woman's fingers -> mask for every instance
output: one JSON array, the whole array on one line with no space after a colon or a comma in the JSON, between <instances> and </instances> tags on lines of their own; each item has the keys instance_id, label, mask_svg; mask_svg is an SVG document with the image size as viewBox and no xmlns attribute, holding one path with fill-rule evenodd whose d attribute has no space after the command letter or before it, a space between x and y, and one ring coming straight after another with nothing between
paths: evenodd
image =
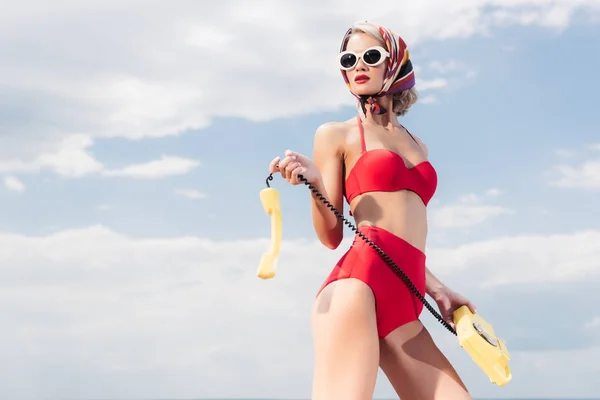
<instances>
[{"instance_id":1,"label":"woman's fingers","mask_svg":"<svg viewBox=\"0 0 600 400\"><path fill-rule=\"evenodd\" d=\"M303 173L304 169L304 167L299 163L297 163L297 166L291 171L291 175L290 182L293 184L297 184L301 183L299 179L298 180L298 175Z\"/></svg>"},{"instance_id":2,"label":"woman's fingers","mask_svg":"<svg viewBox=\"0 0 600 400\"><path fill-rule=\"evenodd\" d=\"M303 156L299 154L288 149L285 153L286 156L282 159L280 157L276 157L271 161L269 165L269 169L270 173L280 172L283 177L292 184L296 184L300 183L298 179L298 175L301 174L304 169L299 159Z\"/></svg>"},{"instance_id":3,"label":"woman's fingers","mask_svg":"<svg viewBox=\"0 0 600 400\"><path fill-rule=\"evenodd\" d=\"M279 172L279 167L278 165L280 161L280 157L276 157L270 162L269 167L269 172L272 173Z\"/></svg>"},{"instance_id":4,"label":"woman's fingers","mask_svg":"<svg viewBox=\"0 0 600 400\"><path fill-rule=\"evenodd\" d=\"M294 170L300 166L300 163L296 161L292 161L286 165L284 172L285 178L289 181L291 178L292 180L292 174Z\"/></svg>"}]
</instances>

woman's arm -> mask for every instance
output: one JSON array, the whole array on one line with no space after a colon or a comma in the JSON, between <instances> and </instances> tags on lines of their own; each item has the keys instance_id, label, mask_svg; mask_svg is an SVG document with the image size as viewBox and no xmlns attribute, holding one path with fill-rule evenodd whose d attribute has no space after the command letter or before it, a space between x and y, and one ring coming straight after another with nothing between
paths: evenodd
<instances>
[{"instance_id":1,"label":"woman's arm","mask_svg":"<svg viewBox=\"0 0 600 400\"><path fill-rule=\"evenodd\" d=\"M344 130L340 123L327 123L320 126L315 133L313 151L313 161L320 172L320 179L313 184L316 190L321 194L339 211L343 214L343 156ZM337 249L343 238L343 224L325 204L311 192L311 202L312 216L314 228L319 239L328 249Z\"/></svg>"},{"instance_id":2,"label":"woman's arm","mask_svg":"<svg viewBox=\"0 0 600 400\"><path fill-rule=\"evenodd\" d=\"M426 293L430 296L435 300L441 296L443 292L447 287L426 267Z\"/></svg>"}]
</instances>

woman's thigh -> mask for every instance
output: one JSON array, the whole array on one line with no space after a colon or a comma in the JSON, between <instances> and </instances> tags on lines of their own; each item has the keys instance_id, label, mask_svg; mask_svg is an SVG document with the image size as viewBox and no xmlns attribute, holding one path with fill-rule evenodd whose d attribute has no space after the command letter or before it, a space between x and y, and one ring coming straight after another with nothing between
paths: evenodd
<instances>
[{"instance_id":1,"label":"woman's thigh","mask_svg":"<svg viewBox=\"0 0 600 400\"><path fill-rule=\"evenodd\" d=\"M336 399L353 400L368 400L372 399L379 367L379 340L377 332L374 296L370 288L360 280L351 278L334 281L323 289L317 298L312 314L312 326L314 346L314 374L312 400L332 400Z\"/></svg>"},{"instance_id":2,"label":"woman's thigh","mask_svg":"<svg viewBox=\"0 0 600 400\"><path fill-rule=\"evenodd\" d=\"M434 342L426 328L417 320L398 328L380 341L380 365L395 390L402 400L436 400L441 399L468 400L472 399L466 387L449 361L443 354Z\"/></svg>"}]
</instances>

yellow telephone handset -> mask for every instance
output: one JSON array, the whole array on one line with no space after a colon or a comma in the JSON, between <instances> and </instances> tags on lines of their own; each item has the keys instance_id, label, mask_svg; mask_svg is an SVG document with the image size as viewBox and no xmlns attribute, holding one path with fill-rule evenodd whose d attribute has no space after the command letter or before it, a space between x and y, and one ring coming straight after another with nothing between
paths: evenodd
<instances>
[{"instance_id":1,"label":"yellow telephone handset","mask_svg":"<svg viewBox=\"0 0 600 400\"><path fill-rule=\"evenodd\" d=\"M474 361L486 374L489 378L491 382L499 386L503 386L512 379L512 375L509 366L510 355L504 342L500 339L496 337L491 324L490 324L477 314L473 314L467 306L462 306L454 312L453 316L456 328L457 335L460 346L466 350Z\"/></svg>"},{"instance_id":2,"label":"yellow telephone handset","mask_svg":"<svg viewBox=\"0 0 600 400\"><path fill-rule=\"evenodd\" d=\"M271 247L269 252L263 254L257 272L257 276L262 279L269 279L274 277L276 273L281 242L282 234L282 225L280 201L279 193L276 189L268 187L260 191L260 199L266 213L270 215L271 225Z\"/></svg>"}]
</instances>

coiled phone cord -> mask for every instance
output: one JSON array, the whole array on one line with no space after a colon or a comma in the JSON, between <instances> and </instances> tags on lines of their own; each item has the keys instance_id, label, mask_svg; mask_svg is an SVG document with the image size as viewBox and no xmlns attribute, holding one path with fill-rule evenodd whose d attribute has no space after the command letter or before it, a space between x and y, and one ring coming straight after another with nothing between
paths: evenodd
<instances>
[{"instance_id":1,"label":"coiled phone cord","mask_svg":"<svg viewBox=\"0 0 600 400\"><path fill-rule=\"evenodd\" d=\"M306 185L318 199L320 199L337 217L380 255L380 256L393 271L404 283L408 288L424 305L439 322L455 336L456 332L452 327L431 305L419 291L407 275L395 263L384 251L367 237L355 226L349 221L311 184L308 181L304 176L298 174L298 179ZM267 187L270 187L269 181L273 179L273 174L270 174L266 180Z\"/></svg>"}]
</instances>

